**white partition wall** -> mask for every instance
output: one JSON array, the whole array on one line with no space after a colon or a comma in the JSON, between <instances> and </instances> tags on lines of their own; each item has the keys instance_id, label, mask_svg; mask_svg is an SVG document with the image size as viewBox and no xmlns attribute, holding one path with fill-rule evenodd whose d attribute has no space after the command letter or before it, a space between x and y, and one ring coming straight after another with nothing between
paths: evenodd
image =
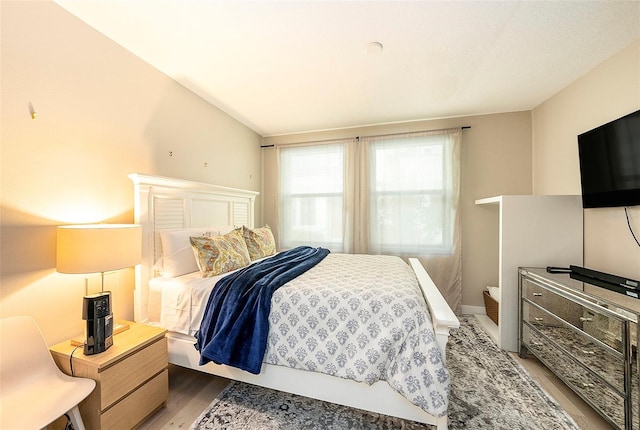
<instances>
[{"instance_id":1,"label":"white partition wall","mask_svg":"<svg viewBox=\"0 0 640 430\"><path fill-rule=\"evenodd\" d=\"M489 208L497 207L496 220L499 224L498 259L498 279L500 290L500 297L498 327L488 318L481 320L500 348L510 351L517 351L518 341L518 267L523 266L534 267L583 265L583 210L580 196L505 195L476 200L476 205L489 205Z\"/></svg>"}]
</instances>

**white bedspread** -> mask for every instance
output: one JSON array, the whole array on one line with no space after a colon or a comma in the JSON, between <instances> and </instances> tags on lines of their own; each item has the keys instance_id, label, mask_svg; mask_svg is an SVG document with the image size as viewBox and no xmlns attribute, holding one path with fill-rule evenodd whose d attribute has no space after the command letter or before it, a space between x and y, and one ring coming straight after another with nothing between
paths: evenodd
<instances>
[{"instance_id":1,"label":"white bedspread","mask_svg":"<svg viewBox=\"0 0 640 430\"><path fill-rule=\"evenodd\" d=\"M435 338L428 310L412 270L399 257L383 256L336 254L332 253L311 270L277 290L273 295L268 343L264 362L324 373L371 384L379 380L385 380L397 391L419 407L436 416L443 416L447 410L450 379ZM192 336L198 328L211 290L219 278L199 278L197 273L170 280L153 280L152 289L162 296L161 322L165 328Z\"/></svg>"}]
</instances>

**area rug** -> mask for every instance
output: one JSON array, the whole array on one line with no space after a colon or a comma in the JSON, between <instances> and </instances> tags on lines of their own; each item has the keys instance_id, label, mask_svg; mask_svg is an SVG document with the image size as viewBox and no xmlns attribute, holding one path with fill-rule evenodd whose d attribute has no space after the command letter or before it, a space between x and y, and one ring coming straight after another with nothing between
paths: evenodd
<instances>
[{"instance_id":1,"label":"area rug","mask_svg":"<svg viewBox=\"0 0 640 430\"><path fill-rule=\"evenodd\" d=\"M450 429L468 429L575 430L580 428L511 355L497 348L473 316L462 316L460 328L453 331L448 346L448 365L452 379L450 402L448 412ZM238 382L231 382L190 427L194 430L239 430L250 429L254 430L349 429L393 429L422 430L432 428L427 425L359 410Z\"/></svg>"}]
</instances>

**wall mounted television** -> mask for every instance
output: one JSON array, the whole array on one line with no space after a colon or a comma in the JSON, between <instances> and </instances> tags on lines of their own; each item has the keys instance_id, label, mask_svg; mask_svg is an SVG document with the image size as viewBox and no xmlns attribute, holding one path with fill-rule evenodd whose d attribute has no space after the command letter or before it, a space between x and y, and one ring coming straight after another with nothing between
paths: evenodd
<instances>
[{"instance_id":1,"label":"wall mounted television","mask_svg":"<svg viewBox=\"0 0 640 430\"><path fill-rule=\"evenodd\" d=\"M633 206L640 205L640 110L634 112L579 135L578 140L579 158L583 208Z\"/></svg>"}]
</instances>

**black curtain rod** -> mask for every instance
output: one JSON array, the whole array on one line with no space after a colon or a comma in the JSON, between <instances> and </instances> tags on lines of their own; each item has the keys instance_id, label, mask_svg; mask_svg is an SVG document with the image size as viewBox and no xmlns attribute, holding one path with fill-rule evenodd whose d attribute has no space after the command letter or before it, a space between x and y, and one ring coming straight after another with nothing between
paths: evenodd
<instances>
[{"instance_id":1,"label":"black curtain rod","mask_svg":"<svg viewBox=\"0 0 640 430\"><path fill-rule=\"evenodd\" d=\"M452 127L440 129L427 130L419 131L413 131L403 132L391 133L379 135L372 135L366 137L383 137L400 135L405 134L428 132L443 130L454 129L459 128L462 130L471 128L471 126L462 126L458 127ZM355 138L358 142L360 140L361 136L355 136Z\"/></svg>"},{"instance_id":2,"label":"black curtain rod","mask_svg":"<svg viewBox=\"0 0 640 430\"><path fill-rule=\"evenodd\" d=\"M272 145L262 145L259 147L263 148L266 148L275 147L275 144L270 144ZM463 130L472 128L470 127L472 126L461 126L460 128ZM360 138L360 136L356 136L355 138L359 140ZM341 140L339 139L329 139L332 140ZM453 128L455 128L454 126Z\"/></svg>"}]
</instances>

